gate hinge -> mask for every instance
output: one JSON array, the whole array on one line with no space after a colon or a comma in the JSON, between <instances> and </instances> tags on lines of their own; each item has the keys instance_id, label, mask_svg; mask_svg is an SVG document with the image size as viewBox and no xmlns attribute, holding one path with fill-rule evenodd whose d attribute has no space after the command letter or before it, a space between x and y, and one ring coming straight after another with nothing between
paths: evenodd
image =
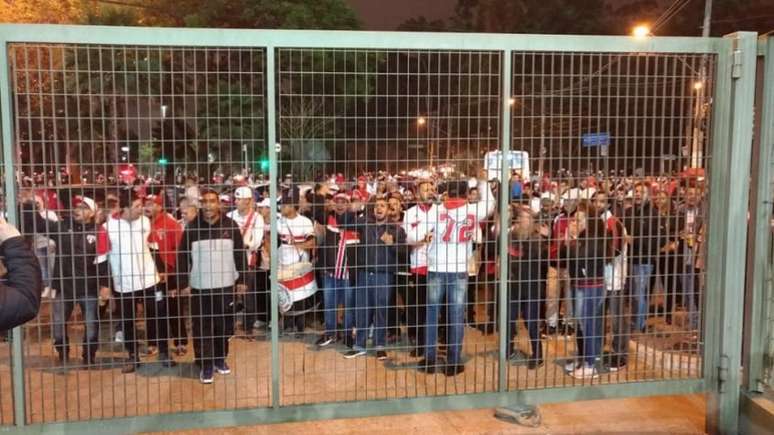
<instances>
[{"instance_id":1,"label":"gate hinge","mask_svg":"<svg viewBox=\"0 0 774 435\"><path fill-rule=\"evenodd\" d=\"M728 379L729 363L729 357L724 354L720 356L720 361L718 367L718 391L721 393L725 393L726 383Z\"/></svg>"},{"instance_id":2,"label":"gate hinge","mask_svg":"<svg viewBox=\"0 0 774 435\"><path fill-rule=\"evenodd\" d=\"M275 150L277 154L281 153L281 151L282 147L280 143L276 143L275 146Z\"/></svg>"}]
</instances>

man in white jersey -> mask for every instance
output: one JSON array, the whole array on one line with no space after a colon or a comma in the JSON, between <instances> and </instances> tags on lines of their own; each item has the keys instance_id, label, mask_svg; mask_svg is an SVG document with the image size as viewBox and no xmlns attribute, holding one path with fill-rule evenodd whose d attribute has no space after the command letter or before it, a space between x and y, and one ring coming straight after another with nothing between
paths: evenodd
<instances>
[{"instance_id":1,"label":"man in white jersey","mask_svg":"<svg viewBox=\"0 0 774 435\"><path fill-rule=\"evenodd\" d=\"M446 300L447 306L447 358L446 365L443 369L447 376L454 376L464 371L464 366L460 363L464 331L465 313L464 306L467 300L468 274L467 260L472 256L472 243L479 221L485 219L494 211L495 203L491 190L485 181L478 181L478 188L482 195L481 201L472 205L467 199L468 180L457 180L445 183L445 198L428 220L429 230L432 234L428 252L428 303L426 317L426 342L425 357L419 364L419 369L427 373L433 373L439 370L441 366L436 360L436 346L438 339L438 320L441 304Z\"/></svg>"},{"instance_id":2,"label":"man in white jersey","mask_svg":"<svg viewBox=\"0 0 774 435\"><path fill-rule=\"evenodd\" d=\"M265 223L263 217L256 208L252 188L245 186L238 187L234 194L236 209L229 212L227 216L237 224L242 235L247 258L247 265L238 267L247 269L241 271L245 276L245 282L247 286L247 290L244 295L244 312L242 318L242 325L244 332L251 337L253 332L259 310L258 305L258 295L265 293L265 288L258 287L258 282L256 278L256 272L259 260L259 250L262 245L264 234L264 227Z\"/></svg>"}]
</instances>

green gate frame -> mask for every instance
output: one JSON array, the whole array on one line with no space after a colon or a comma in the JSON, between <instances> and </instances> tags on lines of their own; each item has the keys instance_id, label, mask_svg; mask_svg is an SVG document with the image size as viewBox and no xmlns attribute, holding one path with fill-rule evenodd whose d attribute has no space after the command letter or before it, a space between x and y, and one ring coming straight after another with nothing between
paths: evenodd
<instances>
[{"instance_id":1,"label":"green gate frame","mask_svg":"<svg viewBox=\"0 0 774 435\"><path fill-rule=\"evenodd\" d=\"M705 305L705 346L703 379L644 382L508 392L506 387L504 334L500 339L499 391L495 393L290 406L280 406L280 394L277 288L272 286L272 405L267 408L190 412L78 422L26 425L22 328L13 329L12 361L15 431L22 433L100 433L121 427L121 431L169 430L434 411L439 410L494 407L515 403L538 403L668 394L708 393L708 431L732 433L738 428L739 390L728 386L740 384L744 274L747 227L736 224L746 219L750 169L757 34L744 31L721 38L656 37L641 39L623 36L586 36L270 30L195 29L41 25L0 25L0 99L3 154L8 217L11 223L17 223L13 154L13 109L8 53L9 43L94 44L200 47L263 47L266 51L266 118L271 180L277 179L278 152L275 101L275 48L403 49L432 50L492 50L502 52L502 148L510 146L510 89L512 53L521 51L717 54L717 73L712 116L710 234L708 241L707 295ZM505 300L507 267L501 264L499 294ZM272 214L271 242L277 243L276 216ZM505 304L501 304L500 331L505 331ZM277 259L272 257L272 283L276 283ZM270 195L277 196L277 184L271 183ZM502 212L502 224L510 218Z\"/></svg>"}]
</instances>

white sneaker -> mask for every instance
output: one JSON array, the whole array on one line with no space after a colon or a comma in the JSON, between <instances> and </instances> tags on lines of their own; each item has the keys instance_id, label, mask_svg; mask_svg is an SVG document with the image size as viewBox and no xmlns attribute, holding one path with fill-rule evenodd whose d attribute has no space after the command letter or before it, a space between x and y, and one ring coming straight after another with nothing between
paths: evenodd
<instances>
[{"instance_id":1,"label":"white sneaker","mask_svg":"<svg viewBox=\"0 0 774 435\"><path fill-rule=\"evenodd\" d=\"M594 366L590 366L584 363L582 366L572 371L571 376L577 379L591 379L599 377L597 370Z\"/></svg>"},{"instance_id":2,"label":"white sneaker","mask_svg":"<svg viewBox=\"0 0 774 435\"><path fill-rule=\"evenodd\" d=\"M580 367L579 363L577 361L573 360L568 362L564 365L564 371L568 373L572 373L573 372Z\"/></svg>"}]
</instances>

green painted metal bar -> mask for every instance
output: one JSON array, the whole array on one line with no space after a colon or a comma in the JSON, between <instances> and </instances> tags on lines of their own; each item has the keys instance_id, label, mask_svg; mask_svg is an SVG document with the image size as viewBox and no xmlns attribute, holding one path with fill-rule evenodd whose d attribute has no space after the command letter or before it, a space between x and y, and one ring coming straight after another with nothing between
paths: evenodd
<instances>
[{"instance_id":1,"label":"green painted metal bar","mask_svg":"<svg viewBox=\"0 0 774 435\"><path fill-rule=\"evenodd\" d=\"M512 94L512 68L513 54L511 50L506 50L502 53L501 102L501 151L502 155L501 164L501 183L499 191L500 224L499 241L499 305L495 308L498 310L499 346L498 377L498 389L502 392L507 391L508 382L507 365L509 347L508 342L510 338L507 331L508 319L507 311L508 305L508 281L509 277L508 256L510 217L510 161L507 157L509 153L512 138L511 129L511 109L510 102Z\"/></svg>"},{"instance_id":2,"label":"green painted metal bar","mask_svg":"<svg viewBox=\"0 0 774 435\"><path fill-rule=\"evenodd\" d=\"M707 397L707 428L717 426L715 411L718 407L718 366L720 351L720 337L722 314L721 308L723 294L722 275L723 254L725 247L725 239L722 235L724 229L728 224L728 217L725 212L728 198L723 196L725 187L729 182L726 168L729 136L731 124L732 80L731 71L733 60L731 41L726 39L727 48L717 56L716 82L714 88L712 122L712 133L710 145L711 155L709 171L710 192L709 199L709 228L707 242L707 254L706 285L704 299L704 339L703 372L705 381L710 393Z\"/></svg>"},{"instance_id":3,"label":"green painted metal bar","mask_svg":"<svg viewBox=\"0 0 774 435\"><path fill-rule=\"evenodd\" d=\"M579 51L612 52L714 53L722 46L719 38L653 37L639 39L629 36L549 35L455 33L333 31L295 30L205 29L181 28L152 28L105 26L41 25L0 24L0 37L13 42L57 43L68 44L104 44L168 46L172 45L250 47L261 46L318 48L409 49L488 50L543 51L575 52Z\"/></svg>"},{"instance_id":4,"label":"green painted metal bar","mask_svg":"<svg viewBox=\"0 0 774 435\"><path fill-rule=\"evenodd\" d=\"M747 391L761 391L763 387L764 355L766 348L765 340L767 335L767 315L768 307L766 296L770 284L771 270L771 236L770 223L771 217L772 183L774 156L774 44L765 44L769 37L761 37L758 45L766 49L762 59L762 68L758 69L759 78L758 83L760 92L756 95L756 114L759 118L756 124L760 128L754 142L753 179L758 182L752 187L750 200L751 216L749 242L750 250L748 270L748 281L745 308L745 328L744 359L745 375L744 384Z\"/></svg>"},{"instance_id":5,"label":"green painted metal bar","mask_svg":"<svg viewBox=\"0 0 774 435\"><path fill-rule=\"evenodd\" d=\"M747 225L737 225L747 220L755 83L755 70L757 34L749 32L742 32L726 36L732 43L732 51L726 55L721 55L723 67L719 72L722 76L731 78L731 97L728 105L723 101L714 103L726 106L728 118L717 118L723 135L713 136L713 152L711 191L713 196L711 217L716 226L710 226L710 237L717 239L715 245L710 247L710 256L716 255L721 258L712 262L719 269L709 270L707 279L711 286L713 299L707 301L707 307L720 309L719 319L707 333L714 334L712 353L705 354L705 373L711 381L711 397L708 401L707 428L710 433L735 433L738 429L739 394L744 293ZM724 119L729 120L727 128L723 128ZM710 367L711 363L717 363L717 368ZM717 252L720 243L723 249Z\"/></svg>"},{"instance_id":6,"label":"green painted metal bar","mask_svg":"<svg viewBox=\"0 0 774 435\"><path fill-rule=\"evenodd\" d=\"M2 132L5 194L6 201L5 208L8 222L18 226L16 182L15 178L16 172L14 166L14 154L15 146L13 124L12 84L10 78L8 42L0 39L0 106L2 110L1 128ZM26 422L26 407L24 376L23 343L23 331L21 327L17 327L12 330L12 343L11 352L14 422L18 426L24 426Z\"/></svg>"},{"instance_id":7,"label":"green painted metal bar","mask_svg":"<svg viewBox=\"0 0 774 435\"><path fill-rule=\"evenodd\" d=\"M267 142L270 164L270 198L272 204L276 204L278 196L278 182L279 178L276 128L277 122L276 116L275 83L275 48L267 45L265 54L266 96L266 114L265 119L267 131ZM270 323L271 327L271 378L272 406L277 409L280 405L280 371L279 348L279 321L277 276L278 264L278 256L272 254L270 259L271 315ZM278 244L277 221L277 214L273 205L270 215L270 240L272 252Z\"/></svg>"},{"instance_id":8,"label":"green painted metal bar","mask_svg":"<svg viewBox=\"0 0 774 435\"><path fill-rule=\"evenodd\" d=\"M541 390L524 390L507 393L487 393L467 395L414 398L406 399L378 400L361 403L348 402L261 409L244 409L229 411L189 412L163 415L143 416L93 421L29 425L18 434L49 434L76 433L80 435L110 433L131 433L251 425L323 419L351 418L466 409L490 408L517 403L537 405L543 403L550 403L657 395L692 394L703 392L704 384L702 380L681 380L611 385L597 385Z\"/></svg>"}]
</instances>

